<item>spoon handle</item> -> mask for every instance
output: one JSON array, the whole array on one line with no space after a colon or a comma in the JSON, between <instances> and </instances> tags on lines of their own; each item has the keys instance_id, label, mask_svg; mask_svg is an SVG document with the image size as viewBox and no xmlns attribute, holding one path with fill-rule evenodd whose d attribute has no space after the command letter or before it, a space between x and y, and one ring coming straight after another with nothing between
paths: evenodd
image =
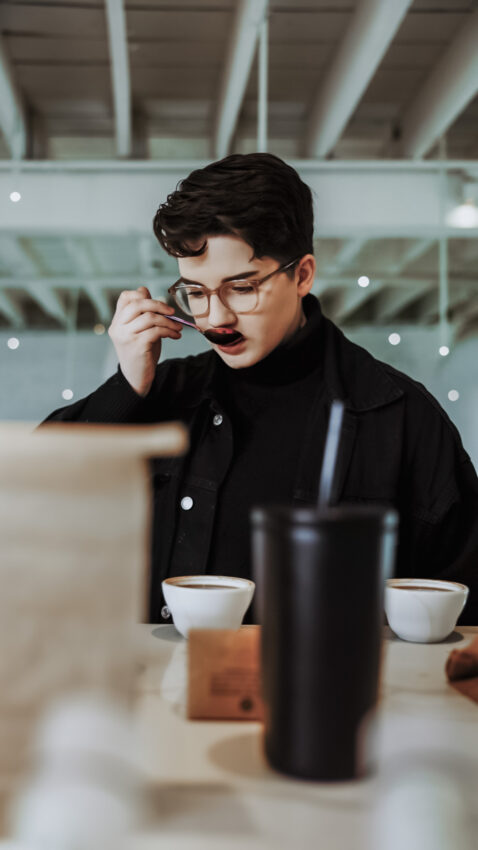
<instances>
[{"instance_id":1,"label":"spoon handle","mask_svg":"<svg viewBox=\"0 0 478 850\"><path fill-rule=\"evenodd\" d=\"M185 320L174 315L172 316L167 316L167 318L182 324L189 326L198 331L201 332L199 328L194 324Z\"/></svg>"}]
</instances>

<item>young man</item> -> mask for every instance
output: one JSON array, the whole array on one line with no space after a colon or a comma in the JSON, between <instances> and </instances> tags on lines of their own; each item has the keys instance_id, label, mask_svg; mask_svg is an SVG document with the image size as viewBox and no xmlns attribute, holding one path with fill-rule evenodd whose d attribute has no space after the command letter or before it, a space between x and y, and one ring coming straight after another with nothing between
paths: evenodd
<instances>
[{"instance_id":1,"label":"young man","mask_svg":"<svg viewBox=\"0 0 478 850\"><path fill-rule=\"evenodd\" d=\"M270 154L233 155L190 174L157 210L153 230L166 252L178 258L180 278L169 290L176 307L152 298L145 287L121 293L109 332L119 359L118 372L90 396L53 413L47 421L146 423L181 420L190 428L190 450L185 458L153 460L154 521L149 620L165 621L160 581L167 576L207 573L250 577L249 512L252 505L270 503L315 503L330 404L337 397L346 403L339 460L333 487L334 501L395 505L401 517L396 575L453 579L470 585L470 597L461 622L478 623L478 479L454 425L425 388L347 340L336 326L321 314L319 302L310 293L314 278L312 193L291 167ZM170 319L179 305L202 330L233 330L229 344L212 344L212 352L159 363L163 338L180 339L182 326Z\"/></svg>"}]
</instances>

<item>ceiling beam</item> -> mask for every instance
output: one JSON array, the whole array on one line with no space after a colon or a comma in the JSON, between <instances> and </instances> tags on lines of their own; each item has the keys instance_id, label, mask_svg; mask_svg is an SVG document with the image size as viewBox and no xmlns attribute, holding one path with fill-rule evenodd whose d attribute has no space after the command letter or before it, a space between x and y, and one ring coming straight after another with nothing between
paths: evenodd
<instances>
[{"instance_id":1,"label":"ceiling beam","mask_svg":"<svg viewBox=\"0 0 478 850\"><path fill-rule=\"evenodd\" d=\"M353 289L349 288L343 290L340 296L334 303L334 320L340 323L350 318L350 316L362 307L367 301L376 296L378 291L383 287L383 282L381 281L374 281L373 287L365 288L360 288L357 286Z\"/></svg>"},{"instance_id":2,"label":"ceiling beam","mask_svg":"<svg viewBox=\"0 0 478 850\"><path fill-rule=\"evenodd\" d=\"M416 159L424 156L446 131L476 94L478 90L478 9L467 18L467 19L417 94L403 117L400 140L398 146L402 156Z\"/></svg>"},{"instance_id":3,"label":"ceiling beam","mask_svg":"<svg viewBox=\"0 0 478 850\"><path fill-rule=\"evenodd\" d=\"M458 342L471 335L476 336L478 329L478 300L467 312L454 318L455 332L455 342Z\"/></svg>"},{"instance_id":4,"label":"ceiling beam","mask_svg":"<svg viewBox=\"0 0 478 850\"><path fill-rule=\"evenodd\" d=\"M202 168L211 163L211 159L190 157L174 159L168 158L144 161L108 159L90 159L58 160L52 159L39 161L27 160L22 164L22 174L70 174L87 173L125 175L155 175L158 179L171 174L172 188L193 169ZM462 171L469 173L470 179L478 179L478 160L462 159L434 159L411 161L383 159L322 160L287 157L287 162L295 168L305 180L308 175L329 174L365 173L369 175L373 173L387 174L393 172L420 174L431 172L436 174ZM11 162L7 160L0 160L0 174L11 173Z\"/></svg>"},{"instance_id":5,"label":"ceiling beam","mask_svg":"<svg viewBox=\"0 0 478 850\"><path fill-rule=\"evenodd\" d=\"M15 327L20 329L25 327L26 324L23 312L18 305L15 298L12 295L0 290L0 311L11 323Z\"/></svg>"},{"instance_id":6,"label":"ceiling beam","mask_svg":"<svg viewBox=\"0 0 478 850\"><path fill-rule=\"evenodd\" d=\"M399 313L419 299L427 292L433 289L436 293L436 285L429 282L424 282L421 286L411 287L392 287L384 288L378 295L376 303L376 319L380 324L392 322Z\"/></svg>"},{"instance_id":7,"label":"ceiling beam","mask_svg":"<svg viewBox=\"0 0 478 850\"><path fill-rule=\"evenodd\" d=\"M134 168L129 161L117 161L117 169L101 170L95 165L90 168L70 169L70 164L62 163L62 169L37 163L31 168L26 160L22 170L22 200L15 204L8 199L11 188L11 165L0 164L0 232L30 235L99 235L151 235L151 222L160 201L166 198L188 171L189 166ZM443 166L446 176L445 185L438 179L440 164L420 161L389 162L376 167L375 163L348 163L292 161L301 177L311 187L315 200L315 233L320 237L377 239L384 238L437 238L441 235L452 235L465 239L477 239L478 228L444 227L443 212L449 203L456 203L456 178L449 163ZM478 163L468 161L467 172L478 175Z\"/></svg>"},{"instance_id":8,"label":"ceiling beam","mask_svg":"<svg viewBox=\"0 0 478 850\"><path fill-rule=\"evenodd\" d=\"M111 306L100 281L96 282L85 283L82 287L90 299L96 311L99 321L105 325L110 323L112 316Z\"/></svg>"},{"instance_id":9,"label":"ceiling beam","mask_svg":"<svg viewBox=\"0 0 478 850\"><path fill-rule=\"evenodd\" d=\"M24 289L30 286L36 286L40 287L46 284L57 289L71 289L76 290L87 286L100 287L104 290L119 291L132 288L132 280L131 275L116 275L94 276L90 278L74 276L34 277L27 275L8 277L4 276L0 277L0 289ZM352 276L328 276L318 275L314 281L314 291L348 288L362 294L375 291L377 286L413 289L438 286L436 276L432 275L425 275L421 277L409 277L382 275L378 278L372 277L371 287L363 288L358 286L356 279ZM450 282L453 287L475 294L478 288L478 276L466 276L450 274ZM165 292L172 282L171 275L162 274L141 279L141 284L157 292Z\"/></svg>"},{"instance_id":10,"label":"ceiling beam","mask_svg":"<svg viewBox=\"0 0 478 850\"><path fill-rule=\"evenodd\" d=\"M128 157L131 153L132 138L131 123L131 94L129 60L124 4L122 0L105 0L108 35L115 120L117 155L121 157Z\"/></svg>"},{"instance_id":11,"label":"ceiling beam","mask_svg":"<svg viewBox=\"0 0 478 850\"><path fill-rule=\"evenodd\" d=\"M436 242L436 240L428 239L415 240L411 245L402 255L399 261L389 266L388 272L389 274L398 275L408 266L415 262L426 254Z\"/></svg>"},{"instance_id":12,"label":"ceiling beam","mask_svg":"<svg viewBox=\"0 0 478 850\"><path fill-rule=\"evenodd\" d=\"M350 239L346 241L337 252L334 258L321 272L325 274L333 274L350 265L357 257L363 248L367 241L362 238Z\"/></svg>"},{"instance_id":13,"label":"ceiling beam","mask_svg":"<svg viewBox=\"0 0 478 850\"><path fill-rule=\"evenodd\" d=\"M439 292L436 280L435 285L430 290L428 294L425 294L421 302L419 311L420 321L427 323L439 320ZM458 282L452 282L449 297L449 311L455 310L456 306L468 299L476 293L477 285L476 279L473 287L467 287L461 280Z\"/></svg>"},{"instance_id":14,"label":"ceiling beam","mask_svg":"<svg viewBox=\"0 0 478 850\"><path fill-rule=\"evenodd\" d=\"M25 288L31 296L46 313L54 318L67 328L68 323L68 314L57 293L53 290L51 281L49 285L43 280L33 282L31 280ZM78 281L76 281L76 287L78 287Z\"/></svg>"},{"instance_id":15,"label":"ceiling beam","mask_svg":"<svg viewBox=\"0 0 478 850\"><path fill-rule=\"evenodd\" d=\"M328 73L317 92L311 113L305 144L305 155L312 157L324 157L331 152L341 135L403 19L412 0L360 0Z\"/></svg>"},{"instance_id":16,"label":"ceiling beam","mask_svg":"<svg viewBox=\"0 0 478 850\"><path fill-rule=\"evenodd\" d=\"M27 148L27 129L25 113L21 97L15 81L13 69L6 51L5 44L0 34L0 127L13 160L20 160L25 157Z\"/></svg>"},{"instance_id":17,"label":"ceiling beam","mask_svg":"<svg viewBox=\"0 0 478 850\"><path fill-rule=\"evenodd\" d=\"M478 311L478 287L475 295L461 291L452 302L450 309L453 311L453 321L469 321Z\"/></svg>"},{"instance_id":18,"label":"ceiling beam","mask_svg":"<svg viewBox=\"0 0 478 850\"><path fill-rule=\"evenodd\" d=\"M41 271L34 259L24 248L20 239L16 234L0 233L0 255L2 260L2 264L8 267L12 272L21 276L30 276L39 277Z\"/></svg>"},{"instance_id":19,"label":"ceiling beam","mask_svg":"<svg viewBox=\"0 0 478 850\"><path fill-rule=\"evenodd\" d=\"M90 278L99 272L95 266L91 254L83 243L78 240L71 237L67 237L64 242L65 247L77 270L79 276Z\"/></svg>"},{"instance_id":20,"label":"ceiling beam","mask_svg":"<svg viewBox=\"0 0 478 850\"><path fill-rule=\"evenodd\" d=\"M259 36L262 23L267 12L268 0L239 0L231 33L218 101L213 142L213 157L222 158L228 154L234 133L249 77Z\"/></svg>"}]
</instances>

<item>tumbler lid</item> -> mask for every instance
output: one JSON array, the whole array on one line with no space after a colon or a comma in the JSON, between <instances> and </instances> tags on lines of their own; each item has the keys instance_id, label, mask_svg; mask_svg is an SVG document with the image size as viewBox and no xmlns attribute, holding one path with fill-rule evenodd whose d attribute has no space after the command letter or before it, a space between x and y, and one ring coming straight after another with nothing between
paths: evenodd
<instances>
[{"instance_id":1,"label":"tumbler lid","mask_svg":"<svg viewBox=\"0 0 478 850\"><path fill-rule=\"evenodd\" d=\"M353 523L358 522L373 525L379 524L386 530L394 530L398 525L398 512L391 506L375 503L365 505L353 503L342 503L338 505L319 508L314 505L297 506L293 504L261 505L252 508L250 515L252 525L257 527L275 525L314 526L333 523Z\"/></svg>"}]
</instances>

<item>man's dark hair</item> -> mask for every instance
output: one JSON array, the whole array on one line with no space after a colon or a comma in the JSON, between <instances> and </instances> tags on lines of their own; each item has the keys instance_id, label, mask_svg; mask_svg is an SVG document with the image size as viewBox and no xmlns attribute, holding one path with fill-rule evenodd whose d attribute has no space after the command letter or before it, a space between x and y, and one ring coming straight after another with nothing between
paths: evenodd
<instances>
[{"instance_id":1,"label":"man's dark hair","mask_svg":"<svg viewBox=\"0 0 478 850\"><path fill-rule=\"evenodd\" d=\"M252 247L254 257L259 259L267 255L283 263L313 251L313 206L311 190L300 178L296 171L276 156L264 153L234 154L195 171L179 183L176 189L159 208L153 222L154 233L167 253L175 257L196 256L205 253L208 236L236 234Z\"/></svg>"}]
</instances>

